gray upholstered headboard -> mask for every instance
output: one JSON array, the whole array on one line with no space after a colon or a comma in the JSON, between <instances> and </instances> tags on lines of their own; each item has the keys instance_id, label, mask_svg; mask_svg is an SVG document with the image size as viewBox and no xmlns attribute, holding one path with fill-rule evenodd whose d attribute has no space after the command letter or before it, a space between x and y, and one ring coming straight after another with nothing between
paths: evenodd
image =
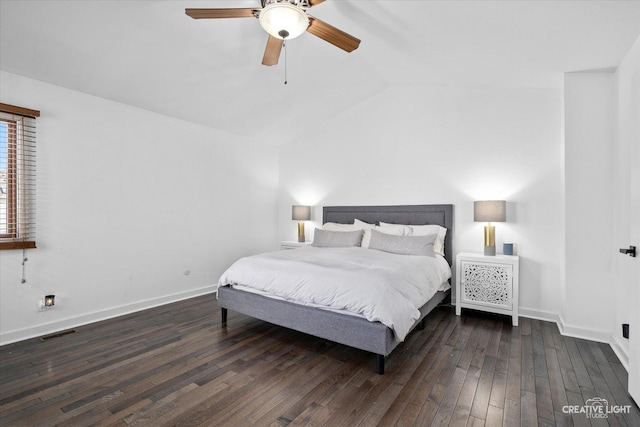
<instances>
[{"instance_id":1,"label":"gray upholstered headboard","mask_svg":"<svg viewBox=\"0 0 640 427\"><path fill-rule=\"evenodd\" d=\"M418 225L434 224L443 226L448 229L445 241L445 257L451 266L453 258L452 249L453 221L453 205L447 204L439 204L437 205L409 205L387 206L329 206L323 207L323 223L329 222L344 223L346 224L353 223L355 218L368 223L377 224L381 221L389 223L401 224Z\"/></svg>"}]
</instances>

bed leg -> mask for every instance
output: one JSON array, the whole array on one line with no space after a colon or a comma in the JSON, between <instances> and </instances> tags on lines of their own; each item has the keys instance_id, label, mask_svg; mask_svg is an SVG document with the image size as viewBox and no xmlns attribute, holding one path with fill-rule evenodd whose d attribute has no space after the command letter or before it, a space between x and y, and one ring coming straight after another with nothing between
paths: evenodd
<instances>
[{"instance_id":1,"label":"bed leg","mask_svg":"<svg viewBox=\"0 0 640 427\"><path fill-rule=\"evenodd\" d=\"M221 308L221 320L223 325L227 323L227 309L225 308Z\"/></svg>"},{"instance_id":2,"label":"bed leg","mask_svg":"<svg viewBox=\"0 0 640 427\"><path fill-rule=\"evenodd\" d=\"M378 354L376 354L376 372L381 375L385 374L384 373L384 367L385 359L384 355Z\"/></svg>"},{"instance_id":3,"label":"bed leg","mask_svg":"<svg viewBox=\"0 0 640 427\"><path fill-rule=\"evenodd\" d=\"M424 330L426 326L426 317L422 319L418 327L419 330Z\"/></svg>"}]
</instances>

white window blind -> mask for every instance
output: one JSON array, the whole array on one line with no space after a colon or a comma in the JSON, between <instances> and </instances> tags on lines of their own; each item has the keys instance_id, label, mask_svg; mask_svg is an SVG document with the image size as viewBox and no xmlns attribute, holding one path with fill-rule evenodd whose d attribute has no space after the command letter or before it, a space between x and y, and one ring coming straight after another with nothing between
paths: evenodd
<instances>
[{"instance_id":1,"label":"white window blind","mask_svg":"<svg viewBox=\"0 0 640 427\"><path fill-rule=\"evenodd\" d=\"M0 103L0 249L23 249L36 247L35 233L36 217L35 203L36 191L36 118L40 115L39 111Z\"/></svg>"}]
</instances>

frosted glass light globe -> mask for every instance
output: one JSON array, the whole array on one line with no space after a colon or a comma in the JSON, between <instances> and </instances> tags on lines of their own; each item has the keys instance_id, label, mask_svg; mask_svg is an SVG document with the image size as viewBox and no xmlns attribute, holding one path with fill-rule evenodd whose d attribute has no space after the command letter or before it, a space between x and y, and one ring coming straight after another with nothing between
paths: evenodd
<instances>
[{"instance_id":1,"label":"frosted glass light globe","mask_svg":"<svg viewBox=\"0 0 640 427\"><path fill-rule=\"evenodd\" d=\"M287 2L273 3L268 5L260 12L259 21L262 27L272 36L281 39L293 39L305 32L309 25L309 19L304 10Z\"/></svg>"}]
</instances>

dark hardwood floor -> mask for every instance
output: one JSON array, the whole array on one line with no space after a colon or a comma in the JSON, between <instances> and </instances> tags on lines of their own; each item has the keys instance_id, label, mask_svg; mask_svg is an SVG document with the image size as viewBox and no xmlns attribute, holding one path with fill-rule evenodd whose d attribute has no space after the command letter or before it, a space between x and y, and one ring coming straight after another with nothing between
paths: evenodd
<instances>
[{"instance_id":1,"label":"dark hardwood floor","mask_svg":"<svg viewBox=\"0 0 640 427\"><path fill-rule=\"evenodd\" d=\"M561 336L554 324L522 318L520 327L512 327L509 318L468 311L458 318L451 307L439 307L428 318L425 330L415 331L387 358L385 375L376 375L374 355L264 323L229 311L228 326L221 328L220 311L213 295L191 299L75 329L74 333L43 341L35 339L0 347L0 425L37 426L217 425L250 426L357 426L388 425L515 426L588 425L640 426L640 412L627 393L627 373L608 345ZM584 413L564 414L563 407L581 408L594 397L608 400L608 407L628 408L629 413L610 413L606 419L589 419Z\"/></svg>"}]
</instances>

